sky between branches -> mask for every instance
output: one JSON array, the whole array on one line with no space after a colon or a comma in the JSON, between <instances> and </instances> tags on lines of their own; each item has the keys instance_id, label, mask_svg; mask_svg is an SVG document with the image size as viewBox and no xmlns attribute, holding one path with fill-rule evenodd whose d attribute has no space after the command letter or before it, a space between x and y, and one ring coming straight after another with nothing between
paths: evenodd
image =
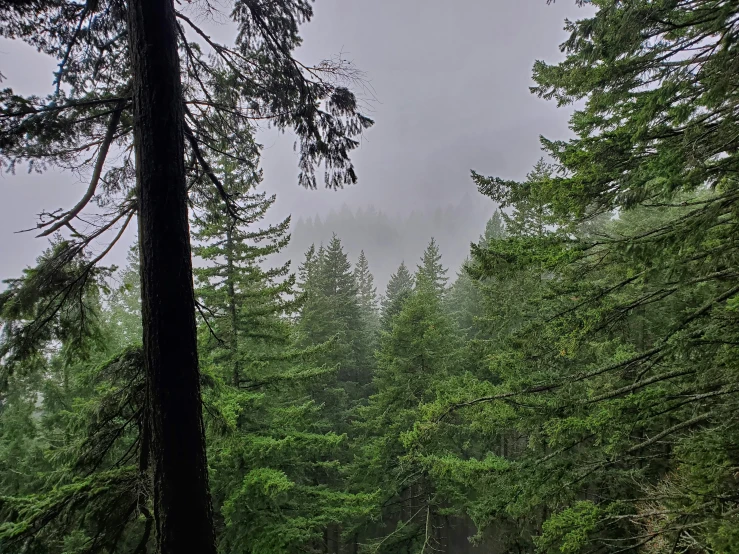
<instances>
[{"instance_id":1,"label":"sky between branches","mask_svg":"<svg viewBox=\"0 0 739 554\"><path fill-rule=\"evenodd\" d=\"M529 94L531 67L535 59L557 60L559 43L567 36L562 29L564 20L585 15L569 0L547 6L544 0L316 0L314 20L303 27L304 44L298 55L309 64L340 55L364 73L368 85L364 97L377 124L364 136L361 147L353 154L359 177L359 185L337 192L325 190L309 191L297 187L298 168L292 137L265 128L257 135L264 146L262 165L265 174L264 189L279 195L271 217L276 220L291 213L295 219L340 209L344 203L352 209L371 205L390 214L406 214L413 210L431 211L457 202L466 193L490 202L477 193L469 177L469 170L521 179L540 156L538 135L560 138L567 134L568 112ZM34 233L14 234L21 229L33 227L37 212L72 206L86 184L87 175L62 174L51 171L39 176L18 171L16 175L0 175L0 279L17 276L45 248L45 239L34 239ZM0 44L0 72L7 78L0 86L10 86L22 94L48 94L55 63L21 44L3 40ZM216 38L227 39L234 31L216 19L203 23ZM121 244L112 255L109 262L124 263L126 247ZM135 239L131 229L126 238L128 245ZM483 231L474 226L470 238Z\"/></svg>"}]
</instances>

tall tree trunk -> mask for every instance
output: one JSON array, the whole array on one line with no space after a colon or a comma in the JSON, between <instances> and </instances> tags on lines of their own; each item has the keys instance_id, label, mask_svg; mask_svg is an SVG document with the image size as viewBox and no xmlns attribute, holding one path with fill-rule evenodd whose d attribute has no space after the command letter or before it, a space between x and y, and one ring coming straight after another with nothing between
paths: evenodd
<instances>
[{"instance_id":1,"label":"tall tree trunk","mask_svg":"<svg viewBox=\"0 0 739 554\"><path fill-rule=\"evenodd\" d=\"M133 78L134 132L139 209L139 233L144 356L146 368L151 465L153 469L154 511L158 550L162 554L181 554L187 552L212 554L216 552L207 470L198 367L194 297L187 206L183 135L184 121L175 14L172 0L128 0L128 30Z\"/></svg>"}]
</instances>

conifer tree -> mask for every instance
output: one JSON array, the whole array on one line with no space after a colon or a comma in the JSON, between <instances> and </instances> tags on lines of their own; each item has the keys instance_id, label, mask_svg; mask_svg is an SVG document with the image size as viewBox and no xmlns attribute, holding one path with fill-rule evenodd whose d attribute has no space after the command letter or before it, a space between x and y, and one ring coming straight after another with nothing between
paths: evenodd
<instances>
[{"instance_id":1,"label":"conifer tree","mask_svg":"<svg viewBox=\"0 0 739 554\"><path fill-rule=\"evenodd\" d=\"M421 406L435 399L442 385L459 365L459 344L448 318L444 315L436 289L422 278L415 291L411 292L394 318L390 330L381 334L373 386L375 391L367 405L358 408L354 434L356 452L352 475L353 486L365 491L379 490L378 507L385 521L398 522L396 529L378 533L377 525L364 529L370 544L375 541L387 552L407 552L439 547L442 505L444 500L437 495L420 460L411 454L404 439L405 434L411 432L419 419Z\"/></svg>"},{"instance_id":2,"label":"conifer tree","mask_svg":"<svg viewBox=\"0 0 739 554\"><path fill-rule=\"evenodd\" d=\"M140 269L138 245L134 244L128 252L126 266L119 272L115 281L118 286L112 290L107 302L111 304L111 309L102 311L102 315L106 320L106 326L110 329L111 341L115 346L111 345L110 351L114 352L123 350L131 346L140 344L142 337L141 304Z\"/></svg>"},{"instance_id":3,"label":"conifer tree","mask_svg":"<svg viewBox=\"0 0 739 554\"><path fill-rule=\"evenodd\" d=\"M366 363L361 342L364 324L359 302L358 290L353 270L339 238L335 234L327 247L320 247L317 253L311 248L301 269L302 274L307 280L301 280L302 291L306 296L298 320L299 344L304 347L313 346L331 342L333 347L323 356L323 363L338 370L337 385L343 389L346 399L335 407L341 410L347 410L363 396L363 389L371 380L371 368L361 365Z\"/></svg>"},{"instance_id":4,"label":"conifer tree","mask_svg":"<svg viewBox=\"0 0 739 554\"><path fill-rule=\"evenodd\" d=\"M263 268L265 260L285 247L289 240L289 218L273 225L258 227L275 200L275 196L255 191L261 180L261 172L257 170L257 145L249 165L237 165L231 160L221 159L214 167L232 202L239 207L240 216L237 220L221 210L219 204L211 198L195 195L193 202L195 206L193 236L198 242L193 252L205 261L206 265L194 271L199 286L197 292L204 316L211 326L215 340L228 346L228 356L233 366L231 377L232 384L237 387L251 379L242 369L250 357L267 355L264 351L271 339L284 347L290 337L280 318L290 310L290 298L295 281L295 276L289 274L289 262L277 268Z\"/></svg>"},{"instance_id":5,"label":"conifer tree","mask_svg":"<svg viewBox=\"0 0 739 554\"><path fill-rule=\"evenodd\" d=\"M486 225L484 234L479 237L478 244L482 246L493 240L498 240L503 239L506 233L506 229L504 221L500 211L496 210L487 222Z\"/></svg>"},{"instance_id":6,"label":"conifer tree","mask_svg":"<svg viewBox=\"0 0 739 554\"><path fill-rule=\"evenodd\" d=\"M39 171L51 165L90 171L89 187L73 208L41 214L37 228L44 237L66 232L68 238L33 278L14 288L6 299L9 303L35 289L37 300L56 286L55 302L38 302L34 321L12 326L15 331L1 347L12 359L22 357L26 345L48 334L44 328L70 303L79 302L97 266L134 217L138 216L141 265L143 342L148 385L147 434L142 439L142 480L153 474L153 498L159 548L164 554L192 549L205 553L215 552L202 425L187 206L187 189L210 187L231 217L238 218L238 212L209 163L214 153L245 161L251 145L237 139L255 117L269 120L279 127L296 129L300 146L301 185L316 188L315 165L326 161L325 185L335 188L357 181L348 153L358 145L354 137L372 123L358 112L355 96L340 83L353 74L342 61L310 68L296 62L292 53L300 42L299 25L312 17L311 5L301 0L265 4L233 0L226 9L238 29L234 45L217 44L195 22L194 3L174 4L169 0L105 0L82 3L64 0L48 2L7 2L0 4L0 35L25 42L58 61L53 90L47 97L24 97L7 88L0 93L1 128L0 163L9 170L25 163ZM110 244L92 258L82 256L103 239ZM65 273L64 266L75 268L78 273L62 284L55 276ZM96 217L89 208L93 200L107 209ZM88 221L94 219L89 231L83 231L77 220ZM214 56L208 61L202 45ZM110 151L122 152L115 160Z\"/></svg>"},{"instance_id":7,"label":"conifer tree","mask_svg":"<svg viewBox=\"0 0 739 554\"><path fill-rule=\"evenodd\" d=\"M393 317L400 312L403 303L413 290L414 284L414 279L403 261L396 272L392 274L381 302L381 325L384 330L390 330Z\"/></svg>"},{"instance_id":8,"label":"conifer tree","mask_svg":"<svg viewBox=\"0 0 739 554\"><path fill-rule=\"evenodd\" d=\"M475 338L481 332L479 319L483 316L482 303L482 297L477 282L471 278L467 270L467 261L462 269L458 272L457 277L444 299L444 306L447 312L455 322L462 333L469 339Z\"/></svg>"},{"instance_id":9,"label":"conifer tree","mask_svg":"<svg viewBox=\"0 0 739 554\"><path fill-rule=\"evenodd\" d=\"M547 231L547 226L553 222L551 211L547 200L541 191L548 186L548 182L551 181L554 170L553 166L540 159L531 171L522 185L522 196L511 207L510 213L501 212L504 226L507 233L514 236L543 236ZM491 233L498 233L497 229L491 229Z\"/></svg>"},{"instance_id":10,"label":"conifer tree","mask_svg":"<svg viewBox=\"0 0 739 554\"><path fill-rule=\"evenodd\" d=\"M374 278L369 268L369 263L362 249L354 269L354 276L356 281L361 321L361 327L357 342L358 346L357 363L368 375L363 380L363 385L369 386L374 366L374 353L379 325L378 303ZM361 393L362 397L369 396L367 392Z\"/></svg>"},{"instance_id":11,"label":"conifer tree","mask_svg":"<svg viewBox=\"0 0 739 554\"><path fill-rule=\"evenodd\" d=\"M204 395L211 412L206 420L211 431L209 439L215 506L227 524L218 528L222 549L229 552L285 554L303 548L314 549L328 527L340 525L363 510L363 498L342 493L339 470L345 439L331 430L324 407L309 398L310 382L326 382L327 370L318 366L322 344L315 348L295 348L288 316L301 303L293 301L295 277L288 273L289 265L269 267L269 259L287 245L289 219L277 224L262 226L262 221L276 198L256 191L261 175L256 169L258 157L256 149L251 165L244 167L225 160L212 164L233 202L241 207L238 221L223 212L217 204L199 196L192 198L196 209L194 236L198 242L193 251L207 264L196 269L198 299L206 321L201 330L201 356L211 382ZM314 271L311 251L301 270L305 278Z\"/></svg>"},{"instance_id":12,"label":"conifer tree","mask_svg":"<svg viewBox=\"0 0 739 554\"><path fill-rule=\"evenodd\" d=\"M417 266L416 279L416 285L421 280L427 281L440 297L445 293L448 278L446 277L447 269L442 266L441 261L441 255L437 244L434 238L432 237L421 259L422 264Z\"/></svg>"},{"instance_id":13,"label":"conifer tree","mask_svg":"<svg viewBox=\"0 0 739 554\"><path fill-rule=\"evenodd\" d=\"M481 423L498 410L498 427L508 425L526 435L526 444L509 452L513 478L490 483L491 490L508 491L508 498L487 514L513 513L542 522L535 543L541 552L620 552L650 548L675 552L733 552L739 544L737 519L726 502L731 469L739 462L736 451L737 364L736 339L736 258L737 148L724 131L737 128L735 89L726 85L736 78L736 4L700 0L696 2L595 2L593 12L566 27L571 35L563 45L564 61L534 64L535 94L562 104L579 103L571 122L573 139L541 142L557 165L554 173L540 163L524 183L474 176L480 190L527 221L509 239L473 254L481 279L516 279L525 274L540 285L515 301L525 315L525 325L512 325L490 360L502 384L489 383L487 392L460 394L459 405ZM500 296L488 303L501 305Z\"/></svg>"},{"instance_id":14,"label":"conifer tree","mask_svg":"<svg viewBox=\"0 0 739 554\"><path fill-rule=\"evenodd\" d=\"M137 448L143 434L145 402L141 337L134 332L141 325L130 317L131 297L117 292L112 295L98 275L87 288L83 304L90 334L63 336L65 340L46 345L39 358L25 358L8 377L3 390L0 417L0 467L10 463L10 475L24 476L15 482L5 479L0 480L0 519L0 543L6 552L57 552L95 550L109 552L150 548L154 534L154 517L136 463L140 453ZM25 443L23 457L13 446L19 444L19 431ZM16 310L29 308L10 301L4 308ZM39 259L39 266L56 255L53 250ZM61 311L57 317L76 317L80 315ZM138 344L124 343L133 336ZM133 298L138 301L138 292L134 289Z\"/></svg>"},{"instance_id":15,"label":"conifer tree","mask_svg":"<svg viewBox=\"0 0 739 554\"><path fill-rule=\"evenodd\" d=\"M368 262L363 250L359 252L360 254L354 270L355 279L357 286L360 308L364 314L371 315L377 313L377 290L374 284L374 278L370 271Z\"/></svg>"}]
</instances>

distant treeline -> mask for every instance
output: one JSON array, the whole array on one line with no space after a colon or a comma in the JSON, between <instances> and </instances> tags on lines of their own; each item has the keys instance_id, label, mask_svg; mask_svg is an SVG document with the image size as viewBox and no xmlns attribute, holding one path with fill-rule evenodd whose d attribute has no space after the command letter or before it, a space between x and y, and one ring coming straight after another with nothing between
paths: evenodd
<instances>
[{"instance_id":1,"label":"distant treeline","mask_svg":"<svg viewBox=\"0 0 739 554\"><path fill-rule=\"evenodd\" d=\"M459 268L469 253L469 244L479 239L480 231L496 209L496 205L488 198L464 195L458 204L430 211L414 210L405 216L391 216L371 206L353 211L345 205L340 211L332 211L324 217L318 215L294 221L291 228L291 240L287 248L280 255L282 260L291 259L295 268L311 244L328 244L334 233L340 237L350 258L356 260L363 249L371 265L379 290L383 290L391 275L403 260L412 269L417 265L419 256L428 243L430 237L435 237L445 261L453 269Z\"/></svg>"}]
</instances>

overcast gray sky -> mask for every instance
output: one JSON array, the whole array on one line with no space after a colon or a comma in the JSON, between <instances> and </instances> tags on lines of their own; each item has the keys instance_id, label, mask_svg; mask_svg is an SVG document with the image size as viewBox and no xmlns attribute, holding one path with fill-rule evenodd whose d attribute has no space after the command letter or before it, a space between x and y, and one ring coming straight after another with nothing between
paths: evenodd
<instances>
[{"instance_id":1,"label":"overcast gray sky","mask_svg":"<svg viewBox=\"0 0 739 554\"><path fill-rule=\"evenodd\" d=\"M566 36L562 29L564 19L584 16L571 0L562 0L550 6L540 0L316 0L314 20L303 28L304 44L298 56L310 64L340 53L365 73L376 99L369 114L376 122L354 155L360 184L338 192L301 190L297 185L297 160L290 135L267 130L259 133L263 148L264 188L279 195L275 215L309 216L347 205L354 208L371 204L392 214L453 204L463 193L477 194L469 178L469 170L520 179L541 155L538 136L565 137L569 113L529 94L532 64L536 59L559 60L558 46ZM44 249L44 242L28 233L20 235L13 232L33 226L38 211L71 206L85 185L84 177L54 173L31 175L0 176L0 278L14 277ZM22 93L49 93L54 62L17 43L0 40L0 70L7 80L2 84ZM125 246L113 254L112 262L125 261ZM222 34L230 34L230 29L223 27Z\"/></svg>"}]
</instances>

